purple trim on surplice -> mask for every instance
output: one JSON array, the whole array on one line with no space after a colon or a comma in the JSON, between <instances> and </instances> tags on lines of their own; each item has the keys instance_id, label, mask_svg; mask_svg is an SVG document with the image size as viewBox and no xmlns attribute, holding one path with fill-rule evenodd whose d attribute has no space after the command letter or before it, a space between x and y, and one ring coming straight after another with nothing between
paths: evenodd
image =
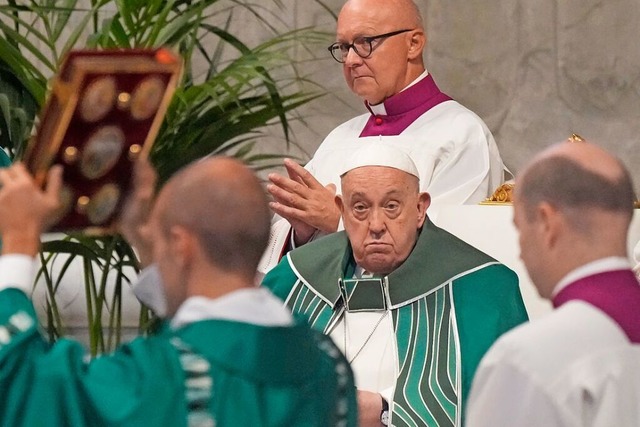
<instances>
[{"instance_id":1,"label":"purple trim on surplice","mask_svg":"<svg viewBox=\"0 0 640 427\"><path fill-rule=\"evenodd\" d=\"M419 117L427 111L440 103L451 100L449 96L441 92L430 74L409 88L397 94L390 97L384 101L384 105L387 115L376 115L372 113L361 133L359 137L375 136L382 135L386 136L393 135L398 135L402 132Z\"/></svg>"},{"instance_id":2,"label":"purple trim on surplice","mask_svg":"<svg viewBox=\"0 0 640 427\"><path fill-rule=\"evenodd\" d=\"M618 270L592 275L576 281L563 288L553 300L553 306L558 307L571 300L582 300L598 308L615 321L624 331L632 343L640 343L640 284L631 270Z\"/></svg>"}]
</instances>

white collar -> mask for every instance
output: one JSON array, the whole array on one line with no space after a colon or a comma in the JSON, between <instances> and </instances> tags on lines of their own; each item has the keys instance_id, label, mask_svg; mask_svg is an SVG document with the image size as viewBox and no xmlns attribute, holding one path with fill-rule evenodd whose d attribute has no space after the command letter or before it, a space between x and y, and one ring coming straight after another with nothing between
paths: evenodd
<instances>
[{"instance_id":1,"label":"white collar","mask_svg":"<svg viewBox=\"0 0 640 427\"><path fill-rule=\"evenodd\" d=\"M214 299L207 298L202 296L193 296L184 301L175 314L171 321L172 328L177 329L191 323L203 320L216 319L228 320L266 326L285 326L293 324L293 318L290 312L281 301L265 288L258 287L243 288Z\"/></svg>"}]
</instances>

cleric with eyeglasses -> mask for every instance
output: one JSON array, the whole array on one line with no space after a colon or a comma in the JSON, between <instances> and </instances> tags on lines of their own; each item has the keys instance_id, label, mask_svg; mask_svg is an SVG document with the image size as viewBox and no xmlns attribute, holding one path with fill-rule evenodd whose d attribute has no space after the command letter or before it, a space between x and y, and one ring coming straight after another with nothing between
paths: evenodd
<instances>
[{"instance_id":1,"label":"cleric with eyeglasses","mask_svg":"<svg viewBox=\"0 0 640 427\"><path fill-rule=\"evenodd\" d=\"M413 0L349 0L343 6L338 17L336 39L328 49L332 57L340 64L348 87L363 100L367 112L341 124L328 135L304 168L289 159L285 159L286 175L270 173L268 189L273 198L270 207L276 215L272 228L271 248L262 259L260 270L266 274L288 250L340 229L339 212L334 202L334 194L340 191L339 171L345 158L364 144L379 140L381 136L409 154L420 170L422 191L429 192L432 198L430 216L435 218L439 206L446 204L474 204L486 199L504 180L504 166L491 132L477 115L440 91L432 76L425 67L423 52L426 45L426 35L420 12Z\"/></svg>"}]
</instances>

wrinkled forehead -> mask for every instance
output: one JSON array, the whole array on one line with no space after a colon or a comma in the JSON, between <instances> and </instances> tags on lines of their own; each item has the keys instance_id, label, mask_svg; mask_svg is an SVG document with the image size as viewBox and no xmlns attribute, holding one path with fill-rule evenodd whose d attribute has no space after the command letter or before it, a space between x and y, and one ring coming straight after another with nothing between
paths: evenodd
<instances>
[{"instance_id":1,"label":"wrinkled forehead","mask_svg":"<svg viewBox=\"0 0 640 427\"><path fill-rule=\"evenodd\" d=\"M398 191L415 190L417 193L419 186L419 181L417 177L400 169L386 166L379 166L363 166L352 169L344 174L341 179L342 194L346 195L355 192L366 193Z\"/></svg>"}]
</instances>

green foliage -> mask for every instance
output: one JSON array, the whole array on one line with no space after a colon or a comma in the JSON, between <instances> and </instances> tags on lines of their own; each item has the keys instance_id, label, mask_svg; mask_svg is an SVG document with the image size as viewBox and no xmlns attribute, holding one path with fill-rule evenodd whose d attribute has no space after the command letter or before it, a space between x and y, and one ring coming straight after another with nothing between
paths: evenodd
<instances>
[{"instance_id":1,"label":"green foliage","mask_svg":"<svg viewBox=\"0 0 640 427\"><path fill-rule=\"evenodd\" d=\"M312 84L299 75L290 54L295 49L324 46L328 34L305 29L276 33L262 44L251 49L229 30L240 8L246 10L267 26L267 19L260 14L265 11L249 3L227 0L148 0L142 1L120 0L92 0L86 8L87 0L47 0L18 2L14 0L0 6L0 112L0 144L13 158L19 158L30 136L37 112L45 102L47 82L54 74L64 55L72 48L94 48L99 49L170 46L184 58L186 71L153 149L152 158L163 180L181 166L209 153L243 154L263 135L266 128L276 123L280 125L285 141L290 142L289 127L292 113L300 106L323 94L319 87L314 94L307 90ZM269 166L274 155L243 157L257 168ZM196 71L198 64L206 64L206 70ZM316 48L307 51L324 51Z\"/></svg>"},{"instance_id":2,"label":"green foliage","mask_svg":"<svg viewBox=\"0 0 640 427\"><path fill-rule=\"evenodd\" d=\"M6 149L10 156L14 157L17 153L24 148L24 142L28 140L31 130L34 118L38 110L38 105L35 99L18 80L14 74L6 67L6 62L0 60L0 146Z\"/></svg>"},{"instance_id":3,"label":"green foliage","mask_svg":"<svg viewBox=\"0 0 640 427\"><path fill-rule=\"evenodd\" d=\"M297 119L296 109L323 94L321 89L307 90L313 84L299 75L296 63L291 56L292 49L305 50L311 58L328 42L328 35L308 29L279 31L271 24L274 20L267 7L237 0L8 0L0 9L0 145L13 159L20 158L33 131L38 112L45 102L48 84L68 50L80 48L110 49L169 46L185 59L185 73L167 113L151 153L162 182L187 163L210 154L224 153L237 156L257 169L269 167L283 156L278 153L265 153L260 146L261 139L273 126L278 126L287 145L291 142L290 122ZM75 235L44 243L41 258L44 267L38 275L47 288L47 329L53 340L65 333L55 295L71 262L83 262L91 352L95 354L112 349L119 341L121 287L128 283L125 270L139 267L132 249L118 236L97 238ZM232 32L240 12L247 13L273 34L256 47L250 47ZM62 268L54 278L50 265L58 258L63 259ZM107 292L107 277L116 279L113 294ZM320 0L314 0L321 8L330 11ZM284 8L278 0L272 0L274 5ZM143 309L142 317L146 320L148 313Z\"/></svg>"},{"instance_id":4,"label":"green foliage","mask_svg":"<svg viewBox=\"0 0 640 427\"><path fill-rule=\"evenodd\" d=\"M122 287L130 285L130 279L126 273L138 270L138 261L131 247L119 236L90 237L81 234L77 234L60 239L44 242L40 255L41 264L49 267L40 269L36 278L36 284L41 283L46 287L46 329L50 339L54 340L65 335L65 327L59 306L55 296L68 270L74 262L82 262L83 270L84 290L87 315L87 325L89 332L89 347L92 355L96 355L113 349L121 340L122 300ZM147 325L151 313L143 307L140 314L142 330ZM52 266L60 257L62 265L57 268L57 273L54 278Z\"/></svg>"}]
</instances>

